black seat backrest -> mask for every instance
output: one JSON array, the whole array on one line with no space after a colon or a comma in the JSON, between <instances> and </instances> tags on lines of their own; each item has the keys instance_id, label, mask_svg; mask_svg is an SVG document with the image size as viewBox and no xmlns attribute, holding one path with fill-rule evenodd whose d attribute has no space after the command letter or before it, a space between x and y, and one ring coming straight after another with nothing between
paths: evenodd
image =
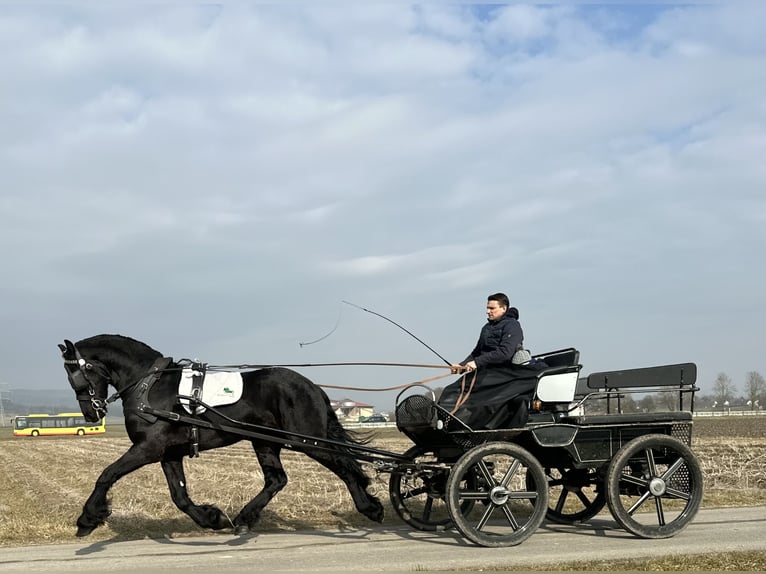
<instances>
[{"instance_id":1,"label":"black seat backrest","mask_svg":"<svg viewBox=\"0 0 766 574\"><path fill-rule=\"evenodd\" d=\"M667 386L684 387L692 387L696 381L697 369L695 363L684 363L678 364L616 371L592 373L587 378L587 387L591 389L597 389L601 390Z\"/></svg>"},{"instance_id":2,"label":"black seat backrest","mask_svg":"<svg viewBox=\"0 0 766 574\"><path fill-rule=\"evenodd\" d=\"M577 366L579 362L579 351L573 348L568 348L537 355L533 355L535 359L545 362L550 367L558 367Z\"/></svg>"},{"instance_id":3,"label":"black seat backrest","mask_svg":"<svg viewBox=\"0 0 766 574\"><path fill-rule=\"evenodd\" d=\"M588 377L580 377L577 381L575 388L575 399L579 399L585 397L592 390L588 386Z\"/></svg>"}]
</instances>

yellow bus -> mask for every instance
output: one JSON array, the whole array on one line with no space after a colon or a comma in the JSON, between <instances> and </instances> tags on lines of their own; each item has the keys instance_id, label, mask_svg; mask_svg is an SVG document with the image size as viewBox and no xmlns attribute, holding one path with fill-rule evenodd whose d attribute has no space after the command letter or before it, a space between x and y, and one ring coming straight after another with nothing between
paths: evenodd
<instances>
[{"instance_id":1,"label":"yellow bus","mask_svg":"<svg viewBox=\"0 0 766 574\"><path fill-rule=\"evenodd\" d=\"M81 413L61 413L56 415L38 414L31 414L23 416L18 416L13 419L13 436L25 436L76 435L82 436L92 434L100 434L105 432L105 422L103 418L97 423L88 423Z\"/></svg>"}]
</instances>

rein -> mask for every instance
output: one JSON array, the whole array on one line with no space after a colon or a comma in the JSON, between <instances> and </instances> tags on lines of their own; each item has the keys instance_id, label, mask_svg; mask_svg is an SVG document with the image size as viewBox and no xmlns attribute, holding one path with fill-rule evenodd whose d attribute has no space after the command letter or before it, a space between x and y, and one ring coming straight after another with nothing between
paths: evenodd
<instances>
[{"instance_id":1,"label":"rein","mask_svg":"<svg viewBox=\"0 0 766 574\"><path fill-rule=\"evenodd\" d=\"M461 380L461 389L457 399L454 407L450 413L452 415L466 402L470 395L476 381L477 376L477 372L475 369L469 386L466 392L465 384L467 373L463 374Z\"/></svg>"},{"instance_id":2,"label":"rein","mask_svg":"<svg viewBox=\"0 0 766 574\"><path fill-rule=\"evenodd\" d=\"M305 363L283 364L250 364L228 365L208 365L208 370L246 370L276 367L294 368L299 367L343 366L391 366L404 367L435 368L439 369L452 368L449 366L428 364L408 363L380 362L333 362L331 363ZM178 362L191 362L187 359L183 359Z\"/></svg>"},{"instance_id":3,"label":"rein","mask_svg":"<svg viewBox=\"0 0 766 574\"><path fill-rule=\"evenodd\" d=\"M249 364L227 365L207 365L207 371L236 371L280 367L286 368L309 367L338 366L372 366L429 368L442 369L449 368L451 372L444 374L409 383L394 386L373 389L360 387L330 385L314 383L319 387L324 388L372 392L382 392L402 389L412 386L432 382L454 374L451 366L413 363L373 362L336 362L332 363L313 363L291 364ZM177 364L193 364L189 359L181 359Z\"/></svg>"},{"instance_id":4,"label":"rein","mask_svg":"<svg viewBox=\"0 0 766 574\"><path fill-rule=\"evenodd\" d=\"M454 368L450 365L446 366L429 364L413 363L378 362L332 362L328 363L255 364L215 365L206 365L206 371L228 372L280 367L285 368L343 366L364 366L407 367L441 369L450 369L448 373L390 387L370 388L337 385L317 384L320 388L324 388L370 392L381 392L404 389L432 382L455 374ZM95 410L100 413L106 414L108 405L123 397L146 379L145 375L112 394L108 398L102 399L95 397L95 388L83 371L92 370L100 371L100 374L111 382L111 376L102 365L85 360L80 356L79 351L75 349L77 359L71 360L66 358L63 363L77 366L75 378L83 381L77 380L76 392L81 393L87 389L88 396ZM154 366L150 371L155 375L165 372L180 371L189 366L200 363L189 359L180 359L174 367L168 367L166 361L162 367ZM461 388L461 399L455 409L467 399L475 380L475 373L470 387L464 397ZM462 386L466 379L464 375Z\"/></svg>"}]
</instances>

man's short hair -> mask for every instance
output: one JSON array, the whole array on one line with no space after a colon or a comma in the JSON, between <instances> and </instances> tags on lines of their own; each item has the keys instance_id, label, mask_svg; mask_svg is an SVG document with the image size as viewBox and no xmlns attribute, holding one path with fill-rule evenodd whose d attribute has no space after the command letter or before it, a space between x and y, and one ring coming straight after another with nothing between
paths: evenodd
<instances>
[{"instance_id":1,"label":"man's short hair","mask_svg":"<svg viewBox=\"0 0 766 574\"><path fill-rule=\"evenodd\" d=\"M508 298L506 294L499 292L501 293L497 293L489 295L487 299L489 301L494 301L498 302L502 306L506 308L506 309L510 307L510 303Z\"/></svg>"}]
</instances>

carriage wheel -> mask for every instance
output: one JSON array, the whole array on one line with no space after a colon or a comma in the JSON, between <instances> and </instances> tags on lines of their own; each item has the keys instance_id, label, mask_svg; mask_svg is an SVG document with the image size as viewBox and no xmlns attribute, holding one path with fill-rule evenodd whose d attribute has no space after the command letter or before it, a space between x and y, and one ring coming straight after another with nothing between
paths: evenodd
<instances>
[{"instance_id":1,"label":"carriage wheel","mask_svg":"<svg viewBox=\"0 0 766 574\"><path fill-rule=\"evenodd\" d=\"M416 529L424 531L444 531L454 526L445 501L446 484L450 468L439 469L425 468L407 468L403 470L392 471L389 481L389 494L393 508L403 521ZM403 454L415 463L435 465L439 462L432 450L416 445ZM475 503L471 501L464 501L464 511L468 512ZM473 477L472 486L475 486L476 477Z\"/></svg>"},{"instance_id":2,"label":"carriage wheel","mask_svg":"<svg viewBox=\"0 0 766 574\"><path fill-rule=\"evenodd\" d=\"M545 474L540 464L527 450L513 443L491 442L471 449L462 456L451 470L447 484L447 503L450 514L457 528L466 538L479 545L490 547L501 547L519 544L531 536L543 521L548 507L548 490ZM466 501L479 502L468 511L463 510Z\"/></svg>"},{"instance_id":3,"label":"carriage wheel","mask_svg":"<svg viewBox=\"0 0 766 574\"><path fill-rule=\"evenodd\" d=\"M607 503L603 480L596 469L556 468L546 468L545 473L549 490L549 507L545 516L553 522L561 524L573 524L585 522L597 515ZM533 489L535 485L528 485Z\"/></svg>"},{"instance_id":4,"label":"carriage wheel","mask_svg":"<svg viewBox=\"0 0 766 574\"><path fill-rule=\"evenodd\" d=\"M607 501L613 517L624 529L642 538L669 538L685 528L696 514L701 504L703 493L702 472L696 456L683 442L671 436L658 434L649 434L633 439L619 450L609 465L607 476Z\"/></svg>"}]
</instances>

